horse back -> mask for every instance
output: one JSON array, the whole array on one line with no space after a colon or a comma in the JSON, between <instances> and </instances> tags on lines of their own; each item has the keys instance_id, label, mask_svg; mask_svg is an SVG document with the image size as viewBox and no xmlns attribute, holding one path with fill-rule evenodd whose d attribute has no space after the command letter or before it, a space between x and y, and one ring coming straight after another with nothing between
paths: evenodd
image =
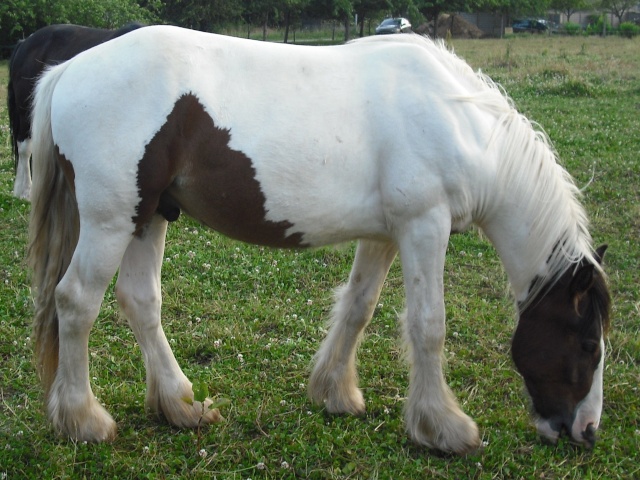
<instances>
[{"instance_id":1,"label":"horse back","mask_svg":"<svg viewBox=\"0 0 640 480\"><path fill-rule=\"evenodd\" d=\"M141 199L131 211L136 231L142 231L156 211L173 220L180 210L234 239L274 246L318 245L343 241L358 237L385 238L390 234L389 215L401 210L406 218L460 189L442 182L454 183L457 169L442 176L445 163L460 159L447 140L458 127L433 120L443 92L417 87L416 80L431 81L441 74L436 67L408 75L397 65L412 65L416 55L411 46L392 40L360 43L330 48L310 48L264 44L169 27L149 27L100 46L72 61L55 92L52 120L58 146L75 169L79 198L83 195L82 177L106 179L128 187L128 197ZM409 95L398 86L410 84ZM85 193L95 201L95 188ZM455 211L456 216L467 218L467 213ZM436 81L444 86L448 77ZM95 152L87 159L85 151Z\"/></svg>"}]
</instances>

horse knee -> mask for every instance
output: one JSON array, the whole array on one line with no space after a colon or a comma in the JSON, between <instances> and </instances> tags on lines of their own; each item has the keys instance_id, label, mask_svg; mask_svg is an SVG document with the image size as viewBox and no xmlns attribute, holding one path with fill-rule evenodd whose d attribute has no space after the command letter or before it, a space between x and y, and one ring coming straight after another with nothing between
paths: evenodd
<instances>
[{"instance_id":1,"label":"horse knee","mask_svg":"<svg viewBox=\"0 0 640 480\"><path fill-rule=\"evenodd\" d=\"M70 281L65 281L66 277L58 285L55 290L55 302L59 320L60 336L67 334L83 333L87 335L99 313L101 298L92 298L90 292L84 291L79 288L78 282Z\"/></svg>"},{"instance_id":2,"label":"horse knee","mask_svg":"<svg viewBox=\"0 0 640 480\"><path fill-rule=\"evenodd\" d=\"M130 285L123 284L119 279L116 285L115 292L116 298L121 309L125 316L131 321L137 322L144 318L151 319L154 325L159 322L159 318L161 305L161 296L153 289L135 289Z\"/></svg>"}]
</instances>

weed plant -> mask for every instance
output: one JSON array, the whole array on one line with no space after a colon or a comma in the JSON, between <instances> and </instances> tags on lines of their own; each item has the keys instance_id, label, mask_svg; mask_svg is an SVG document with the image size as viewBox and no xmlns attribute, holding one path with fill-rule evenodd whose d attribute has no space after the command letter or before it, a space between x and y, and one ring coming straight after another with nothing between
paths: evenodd
<instances>
[{"instance_id":1,"label":"weed plant","mask_svg":"<svg viewBox=\"0 0 640 480\"><path fill-rule=\"evenodd\" d=\"M314 479L505 478L548 479L639 478L640 437L639 365L640 359L639 197L640 151L640 60L638 39L565 37L533 37L504 40L451 40L458 54L501 83L519 108L548 132L566 167L584 189L584 202L593 223L594 242L610 244L606 259L613 296L613 329L608 340L604 409L598 443L591 452L562 440L554 447L539 440L528 414L528 401L508 355L515 314L502 267L491 244L472 231L450 238L445 276L448 335L446 341L447 379L465 411L479 423L484 447L467 457L448 456L413 445L405 435L402 414L408 378L396 320L404 305L400 265L394 264L359 352L360 381L368 406L364 417L334 416L311 404L305 395L309 363L323 337L333 289L347 278L355 247L351 244L308 251L282 251L245 245L225 238L183 217L169 228L163 272L163 325L178 360L199 389L231 402L222 408L225 422L195 430L178 430L144 411L145 373L140 351L109 290L90 339L92 389L118 422L118 437L111 443L97 445L78 443L57 437L47 424L33 362L30 325L32 311L28 275L24 259L29 204L12 197L13 173L5 105L7 64L0 64L0 479L36 478L213 479L310 478Z\"/></svg>"}]
</instances>

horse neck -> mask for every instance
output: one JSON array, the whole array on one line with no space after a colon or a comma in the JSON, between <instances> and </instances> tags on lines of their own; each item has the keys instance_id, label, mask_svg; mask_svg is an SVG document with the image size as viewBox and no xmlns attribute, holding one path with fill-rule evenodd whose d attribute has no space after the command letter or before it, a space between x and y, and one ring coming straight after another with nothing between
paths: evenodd
<instances>
[{"instance_id":1,"label":"horse neck","mask_svg":"<svg viewBox=\"0 0 640 480\"><path fill-rule=\"evenodd\" d=\"M525 302L536 295L544 285L555 281L569 266L585 257L592 258L591 241L587 229L586 213L578 200L580 193L567 172L556 161L556 156L545 135L534 130L529 122L518 114L506 124L500 143L496 174L488 191L492 192L479 225L495 247L507 272L517 302Z\"/></svg>"}]
</instances>

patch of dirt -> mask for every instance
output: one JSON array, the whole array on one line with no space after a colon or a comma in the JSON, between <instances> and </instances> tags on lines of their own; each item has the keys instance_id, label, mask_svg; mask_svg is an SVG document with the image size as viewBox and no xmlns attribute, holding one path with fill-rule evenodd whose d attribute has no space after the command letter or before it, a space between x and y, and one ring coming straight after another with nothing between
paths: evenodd
<instances>
[{"instance_id":1,"label":"patch of dirt","mask_svg":"<svg viewBox=\"0 0 640 480\"><path fill-rule=\"evenodd\" d=\"M485 33L475 25L467 21L459 15L441 14L438 19L437 37L446 39L447 31L451 31L451 38L476 39L483 37ZM433 22L429 22L421 25L415 29L415 32L423 34L427 34L433 37L434 35Z\"/></svg>"}]
</instances>

